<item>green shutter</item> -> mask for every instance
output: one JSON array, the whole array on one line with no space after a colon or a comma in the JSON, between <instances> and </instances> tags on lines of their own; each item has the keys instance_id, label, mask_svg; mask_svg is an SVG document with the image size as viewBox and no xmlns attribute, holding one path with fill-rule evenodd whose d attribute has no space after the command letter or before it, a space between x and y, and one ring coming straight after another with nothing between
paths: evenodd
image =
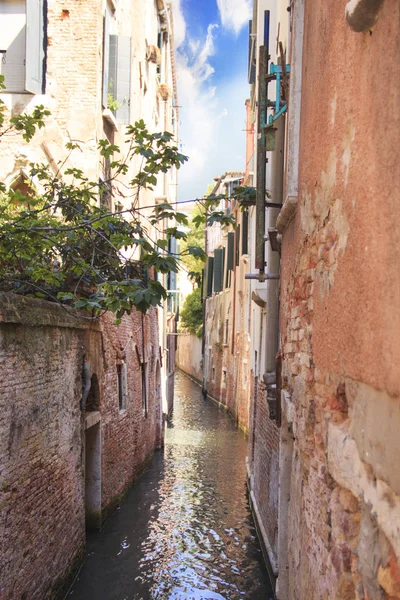
<instances>
[{"instance_id":1,"label":"green shutter","mask_svg":"<svg viewBox=\"0 0 400 600\"><path fill-rule=\"evenodd\" d=\"M235 256L235 260L236 266L239 266L240 260L240 253L239 249L240 245L240 229L241 229L240 225L238 225L235 234L236 232L236 246L235 251L236 249Z\"/></svg>"},{"instance_id":2,"label":"green shutter","mask_svg":"<svg viewBox=\"0 0 400 600\"><path fill-rule=\"evenodd\" d=\"M27 91L36 94L42 94L44 86L43 81L45 53L44 46L44 25L45 21L44 14L44 4L43 0L27 0L26 5L26 56L25 87Z\"/></svg>"},{"instance_id":3,"label":"green shutter","mask_svg":"<svg viewBox=\"0 0 400 600\"><path fill-rule=\"evenodd\" d=\"M208 257L207 268L207 296L211 296L212 295L213 285L213 276L214 258L212 257Z\"/></svg>"},{"instance_id":4,"label":"green shutter","mask_svg":"<svg viewBox=\"0 0 400 600\"><path fill-rule=\"evenodd\" d=\"M224 261L224 248L220 249L216 249L214 252L214 292L221 292L223 288Z\"/></svg>"},{"instance_id":5,"label":"green shutter","mask_svg":"<svg viewBox=\"0 0 400 600\"><path fill-rule=\"evenodd\" d=\"M242 255L244 254L248 254L248 232L249 218L248 211L244 211L242 217Z\"/></svg>"},{"instance_id":6,"label":"green shutter","mask_svg":"<svg viewBox=\"0 0 400 600\"><path fill-rule=\"evenodd\" d=\"M227 269L229 270L233 270L234 266L234 250L235 236L234 232L230 232L229 234L228 232L227 249Z\"/></svg>"}]
</instances>

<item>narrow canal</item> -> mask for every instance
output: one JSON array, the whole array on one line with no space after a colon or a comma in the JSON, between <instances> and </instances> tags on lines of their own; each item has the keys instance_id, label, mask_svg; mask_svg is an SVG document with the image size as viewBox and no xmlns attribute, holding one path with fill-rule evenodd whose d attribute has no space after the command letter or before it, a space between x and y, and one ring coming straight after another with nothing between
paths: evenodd
<instances>
[{"instance_id":1,"label":"narrow canal","mask_svg":"<svg viewBox=\"0 0 400 600\"><path fill-rule=\"evenodd\" d=\"M246 498L245 473L246 440L226 413L211 402L203 400L200 388L184 375L178 373L176 377L174 414L168 426L164 452L156 454L150 468L130 491L124 503L105 525L102 531L88 536L87 559L68 597L77 600L235 600L241 598L248 600L267 600L273 596Z\"/></svg>"}]
</instances>

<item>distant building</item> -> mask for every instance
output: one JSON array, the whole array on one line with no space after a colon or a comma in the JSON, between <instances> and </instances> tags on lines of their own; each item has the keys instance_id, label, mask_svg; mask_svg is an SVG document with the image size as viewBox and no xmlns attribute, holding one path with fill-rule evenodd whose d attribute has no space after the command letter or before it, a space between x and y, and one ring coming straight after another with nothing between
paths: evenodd
<instances>
[{"instance_id":1,"label":"distant building","mask_svg":"<svg viewBox=\"0 0 400 600\"><path fill-rule=\"evenodd\" d=\"M234 189L243 183L246 172L227 172L222 176L215 178L215 185L211 192L214 196L222 194L227 197L221 200L217 210L236 214L238 225L236 230L215 224L206 228L205 237L207 260L205 271L203 294L205 306L203 365L203 384L209 395L229 409L243 429L247 431L249 424L249 409L250 397L248 361L249 355L249 306L248 285L243 276L247 271L248 249L248 211L242 213L237 203L231 196Z\"/></svg>"}]
</instances>

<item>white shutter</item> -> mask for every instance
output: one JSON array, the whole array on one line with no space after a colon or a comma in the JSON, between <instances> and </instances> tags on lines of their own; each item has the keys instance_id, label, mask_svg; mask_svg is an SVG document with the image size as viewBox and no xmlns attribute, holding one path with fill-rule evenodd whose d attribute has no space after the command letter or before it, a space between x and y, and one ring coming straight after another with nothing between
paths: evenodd
<instances>
[{"instance_id":1,"label":"white shutter","mask_svg":"<svg viewBox=\"0 0 400 600\"><path fill-rule=\"evenodd\" d=\"M44 48L44 9L43 0L26 0L26 61L25 84L26 91L36 94L41 94L43 90L43 67L45 55Z\"/></svg>"},{"instance_id":2,"label":"white shutter","mask_svg":"<svg viewBox=\"0 0 400 600\"><path fill-rule=\"evenodd\" d=\"M108 107L107 106L107 100L109 89L109 47L110 25L110 17L107 10L104 17L103 46L103 84L102 103L104 108Z\"/></svg>"},{"instance_id":3,"label":"white shutter","mask_svg":"<svg viewBox=\"0 0 400 600\"><path fill-rule=\"evenodd\" d=\"M0 74L4 75L6 88L7 92L23 92L25 89L25 59L26 53L25 49L26 35L25 31L26 23L26 12L24 0L0 0L0 49L2 52L0 55Z\"/></svg>"},{"instance_id":4,"label":"white shutter","mask_svg":"<svg viewBox=\"0 0 400 600\"><path fill-rule=\"evenodd\" d=\"M113 34L109 36L109 47L108 51L109 55L108 66L108 79L107 100L110 94L113 100L117 101L117 68L118 46L118 36Z\"/></svg>"},{"instance_id":5,"label":"white shutter","mask_svg":"<svg viewBox=\"0 0 400 600\"><path fill-rule=\"evenodd\" d=\"M118 122L126 124L130 124L130 95L131 73L131 38L124 36L118 36L117 70L116 100L118 101L119 107L116 112L116 117Z\"/></svg>"}]
</instances>

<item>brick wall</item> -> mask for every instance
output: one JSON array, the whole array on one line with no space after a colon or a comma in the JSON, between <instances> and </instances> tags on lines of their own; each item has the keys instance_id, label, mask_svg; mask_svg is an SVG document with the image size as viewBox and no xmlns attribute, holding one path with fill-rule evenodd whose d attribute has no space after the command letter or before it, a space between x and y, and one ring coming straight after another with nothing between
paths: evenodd
<instances>
[{"instance_id":1,"label":"brick wall","mask_svg":"<svg viewBox=\"0 0 400 600\"><path fill-rule=\"evenodd\" d=\"M268 558L268 563L272 576L276 575L276 569L278 554L278 511L279 489L279 430L275 421L271 419L268 406L266 385L252 374L251 385L253 402L252 406L248 456L248 463L250 470L250 489L260 532L260 537Z\"/></svg>"},{"instance_id":2,"label":"brick wall","mask_svg":"<svg viewBox=\"0 0 400 600\"><path fill-rule=\"evenodd\" d=\"M398 526L400 515L400 485L398 468L400 411L399 276L398 197L400 190L397 164L399 160L397 107L400 100L399 3L385 2L375 29L358 35L347 26L342 7L318 1L305 4L299 193L297 213L283 233L281 295L281 325L283 361L283 384L282 405L286 433L291 432L293 451L287 464L281 464L281 484L288 485L288 496L281 499L282 515L288 505L287 517L279 522L279 528L287 530L287 572L283 567L278 579L288 578L288 594L279 598L296 600L400 598L400 540ZM392 72L383 99L380 94L380 76L388 69ZM380 135L383 123L387 124L387 135Z\"/></svg>"},{"instance_id":3,"label":"brick wall","mask_svg":"<svg viewBox=\"0 0 400 600\"><path fill-rule=\"evenodd\" d=\"M117 327L113 325L113 317L107 314L102 323L102 342L104 357L100 409L102 422L103 445L102 462L102 510L106 515L119 500L129 484L133 482L150 458L156 445L157 420L160 416L156 388L156 371L159 352L156 309L152 309L143 319L141 314L134 312ZM117 364L122 359L127 367L127 389L126 408L119 411L117 375ZM142 397L142 367L143 359L147 369L148 386L147 391L147 412ZM144 356L143 358L142 323L144 328Z\"/></svg>"},{"instance_id":4,"label":"brick wall","mask_svg":"<svg viewBox=\"0 0 400 600\"><path fill-rule=\"evenodd\" d=\"M143 411L141 365L143 360L142 317L138 312L124 318L120 326L114 326L112 316L106 315L101 322L88 324L72 317L54 304L2 294L0 305L0 468L2 485L0 521L1 541L1 599L22 598L35 599L63 597L67 585L81 561L85 542L85 475L84 471L85 439L91 419L97 418L101 429L101 510L103 518L109 513L149 460L160 436L161 398L156 389L156 375L159 352L156 309L144 317L144 360L148 367L148 391L147 416ZM99 383L99 403L96 410L82 414L80 408L82 392L82 363L84 355ZM123 360L127 367L127 386L126 407L120 411L119 405L116 364Z\"/></svg>"}]
</instances>

